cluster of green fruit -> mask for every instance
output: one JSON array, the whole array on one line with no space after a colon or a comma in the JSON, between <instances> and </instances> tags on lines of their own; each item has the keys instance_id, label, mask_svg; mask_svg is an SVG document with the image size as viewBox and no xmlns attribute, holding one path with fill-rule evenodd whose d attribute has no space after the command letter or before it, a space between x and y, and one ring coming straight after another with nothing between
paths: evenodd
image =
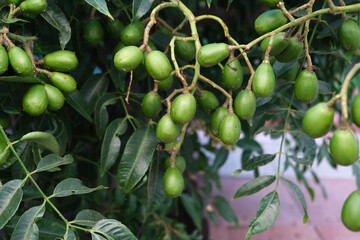
<instances>
[{"instance_id":1,"label":"cluster of green fruit","mask_svg":"<svg viewBox=\"0 0 360 240\"><path fill-rule=\"evenodd\" d=\"M27 0L23 1L19 0L7 0L8 3L17 5L20 3L19 7L22 12L28 14L37 15L42 13L46 10L48 5L46 0Z\"/></svg>"}]
</instances>

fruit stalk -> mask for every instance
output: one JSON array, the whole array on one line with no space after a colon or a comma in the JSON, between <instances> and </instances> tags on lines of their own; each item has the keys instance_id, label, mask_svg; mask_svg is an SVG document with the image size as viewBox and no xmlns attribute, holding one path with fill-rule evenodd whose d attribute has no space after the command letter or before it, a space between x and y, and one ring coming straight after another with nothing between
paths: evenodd
<instances>
[{"instance_id":1,"label":"fruit stalk","mask_svg":"<svg viewBox=\"0 0 360 240\"><path fill-rule=\"evenodd\" d=\"M205 82L206 82L212 86L213 88L218 89L221 93L225 95L230 102L232 102L232 98L231 94L230 94L224 89L209 79L204 76L200 74L199 73L199 78Z\"/></svg>"},{"instance_id":2,"label":"fruit stalk","mask_svg":"<svg viewBox=\"0 0 360 240\"><path fill-rule=\"evenodd\" d=\"M271 35L270 38L268 46L265 52L264 58L264 62L269 63L270 63L269 58L269 57L271 50L273 44L274 38L275 35Z\"/></svg>"},{"instance_id":3,"label":"fruit stalk","mask_svg":"<svg viewBox=\"0 0 360 240\"><path fill-rule=\"evenodd\" d=\"M289 12L292 16L293 15L302 10L306 9L311 5L313 5L312 0L310 0L308 3L304 4L301 6Z\"/></svg>"},{"instance_id":4,"label":"fruit stalk","mask_svg":"<svg viewBox=\"0 0 360 240\"><path fill-rule=\"evenodd\" d=\"M307 69L309 72L313 70L313 67L311 57L309 53L309 49L308 36L309 31L310 19L305 22L304 35L304 44L305 52L308 64ZM307 10L307 13L310 14L312 13L312 7L315 1L316 0L313 0L309 1L310 5Z\"/></svg>"},{"instance_id":5,"label":"fruit stalk","mask_svg":"<svg viewBox=\"0 0 360 240\"><path fill-rule=\"evenodd\" d=\"M287 10L283 1L279 2L277 5L283 12L286 17L291 21L295 20L295 19L289 11Z\"/></svg>"},{"instance_id":6,"label":"fruit stalk","mask_svg":"<svg viewBox=\"0 0 360 240\"><path fill-rule=\"evenodd\" d=\"M187 39L189 38L185 38L174 36L170 42L171 58L172 61L174 65L176 73L176 75L181 81L185 89L185 93L186 93L188 85L183 75L180 73L179 66L176 60L175 55L175 44L174 46L175 40L182 40Z\"/></svg>"}]
</instances>

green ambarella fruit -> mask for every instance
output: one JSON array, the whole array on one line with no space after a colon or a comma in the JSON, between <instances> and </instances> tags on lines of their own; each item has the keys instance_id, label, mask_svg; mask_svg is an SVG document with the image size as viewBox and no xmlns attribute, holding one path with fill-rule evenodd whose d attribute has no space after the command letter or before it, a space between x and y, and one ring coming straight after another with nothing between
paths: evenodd
<instances>
[{"instance_id":1,"label":"green ambarella fruit","mask_svg":"<svg viewBox=\"0 0 360 240\"><path fill-rule=\"evenodd\" d=\"M252 89L255 94L259 97L267 97L269 96L273 93L275 85L275 75L272 66L268 63L264 62L259 65L254 74L252 85Z\"/></svg>"},{"instance_id":2,"label":"green ambarella fruit","mask_svg":"<svg viewBox=\"0 0 360 240\"><path fill-rule=\"evenodd\" d=\"M127 72L132 71L137 67L140 65L143 60L143 54L141 50L138 47L134 46L127 46L122 48L115 54L114 59L114 64L117 69L121 71Z\"/></svg>"},{"instance_id":3,"label":"green ambarella fruit","mask_svg":"<svg viewBox=\"0 0 360 240\"><path fill-rule=\"evenodd\" d=\"M238 140L240 136L241 132L241 124L239 118L233 113L232 113L228 115L224 117L224 118L221 122L219 128L219 137L220 139L224 144L231 145L235 144Z\"/></svg>"},{"instance_id":4,"label":"green ambarella fruit","mask_svg":"<svg viewBox=\"0 0 360 240\"><path fill-rule=\"evenodd\" d=\"M158 82L158 88L159 90L166 91L172 87L174 77L175 76L171 75L169 77L163 80L159 81Z\"/></svg>"},{"instance_id":5,"label":"green ambarella fruit","mask_svg":"<svg viewBox=\"0 0 360 240\"><path fill-rule=\"evenodd\" d=\"M193 40L185 41L180 40L176 40L175 43L175 52L176 56L185 61L189 61L193 60L196 54L196 50L195 43ZM188 37L188 36L184 34L180 34L180 37Z\"/></svg>"},{"instance_id":6,"label":"green ambarella fruit","mask_svg":"<svg viewBox=\"0 0 360 240\"><path fill-rule=\"evenodd\" d=\"M23 103L22 101L24 111L33 116L37 116L43 114L46 109L48 105L48 100L46 92L44 86L40 84L36 84L31 86L25 94L23 98Z\"/></svg>"},{"instance_id":7,"label":"green ambarella fruit","mask_svg":"<svg viewBox=\"0 0 360 240\"><path fill-rule=\"evenodd\" d=\"M211 112L215 110L219 106L219 102L216 96L211 92L206 90L202 90L200 94L199 92L197 95L197 102L202 110L206 112Z\"/></svg>"},{"instance_id":8,"label":"green ambarella fruit","mask_svg":"<svg viewBox=\"0 0 360 240\"><path fill-rule=\"evenodd\" d=\"M69 51L65 50L60 50L49 54L44 57L44 64L49 68L56 71L65 72L70 72L74 70L77 66L78 64L78 60L74 52Z\"/></svg>"},{"instance_id":9,"label":"green ambarella fruit","mask_svg":"<svg viewBox=\"0 0 360 240\"><path fill-rule=\"evenodd\" d=\"M179 135L181 130L180 125L179 125L174 122L169 114L167 114L163 116L159 121L156 128L156 135L159 140L165 143L170 143L175 141Z\"/></svg>"},{"instance_id":10,"label":"green ambarella fruit","mask_svg":"<svg viewBox=\"0 0 360 240\"><path fill-rule=\"evenodd\" d=\"M83 34L85 40L87 44L91 46L95 46L99 44L103 39L104 33L103 29L99 21L95 19L90 19L92 20L88 20L85 24Z\"/></svg>"},{"instance_id":11,"label":"green ambarella fruit","mask_svg":"<svg viewBox=\"0 0 360 240\"><path fill-rule=\"evenodd\" d=\"M285 33L282 33L282 32L275 35L274 38L271 49L270 54L270 56L275 56L281 53L289 44L289 39L285 38ZM262 41L260 46L261 46L262 51L265 52L268 46L270 39L270 37L267 37Z\"/></svg>"},{"instance_id":12,"label":"green ambarella fruit","mask_svg":"<svg viewBox=\"0 0 360 240\"><path fill-rule=\"evenodd\" d=\"M45 84L44 87L47 95L48 103L48 109L55 111L56 111L62 108L65 102L65 98L61 91L57 88L51 85L47 84Z\"/></svg>"},{"instance_id":13,"label":"green ambarella fruit","mask_svg":"<svg viewBox=\"0 0 360 240\"><path fill-rule=\"evenodd\" d=\"M15 72L19 75L24 76L33 76L34 74L34 70L32 62L30 57L29 56L22 48L18 47L13 47L8 51L10 65L11 65L14 71Z\"/></svg>"},{"instance_id":14,"label":"green ambarella fruit","mask_svg":"<svg viewBox=\"0 0 360 240\"><path fill-rule=\"evenodd\" d=\"M76 89L77 84L76 81L71 75L63 73L57 72L53 72L51 75L50 80L55 86L56 87L65 93L71 93L75 91Z\"/></svg>"},{"instance_id":15,"label":"green ambarella fruit","mask_svg":"<svg viewBox=\"0 0 360 240\"><path fill-rule=\"evenodd\" d=\"M288 69L279 76L279 78L290 81L295 81L296 79L297 74L299 69L299 63L296 61L295 63L291 65Z\"/></svg>"},{"instance_id":16,"label":"green ambarella fruit","mask_svg":"<svg viewBox=\"0 0 360 240\"><path fill-rule=\"evenodd\" d=\"M291 37L289 40L289 45L279 54L275 56L276 60L283 63L291 62L299 58L299 57L303 51L304 47L304 43L300 41L299 40L297 37Z\"/></svg>"},{"instance_id":17,"label":"green ambarella fruit","mask_svg":"<svg viewBox=\"0 0 360 240\"><path fill-rule=\"evenodd\" d=\"M117 40L115 41L120 41L121 37L121 33L124 28L124 25L120 20L116 19L116 20L109 22L108 26L107 27L108 32L112 39Z\"/></svg>"},{"instance_id":18,"label":"green ambarella fruit","mask_svg":"<svg viewBox=\"0 0 360 240\"><path fill-rule=\"evenodd\" d=\"M143 54L143 60L141 64L134 70L134 79L138 81L140 81L145 80L148 75L145 66L145 59L147 55L146 51L144 51ZM157 49L155 45L153 43L149 42L148 41L148 45L152 50L156 50Z\"/></svg>"},{"instance_id":19,"label":"green ambarella fruit","mask_svg":"<svg viewBox=\"0 0 360 240\"><path fill-rule=\"evenodd\" d=\"M198 52L197 57L197 59L199 63L202 67L210 67L215 65L219 63L229 56L229 52L228 45L224 43L212 43L201 47Z\"/></svg>"},{"instance_id":20,"label":"green ambarella fruit","mask_svg":"<svg viewBox=\"0 0 360 240\"><path fill-rule=\"evenodd\" d=\"M0 75L4 73L8 69L9 59L8 54L5 48L1 45L0 46Z\"/></svg>"},{"instance_id":21,"label":"green ambarella fruit","mask_svg":"<svg viewBox=\"0 0 360 240\"><path fill-rule=\"evenodd\" d=\"M360 94L358 94L355 98L353 102L351 112L352 110L352 117L353 123L355 123L359 128L360 126Z\"/></svg>"},{"instance_id":22,"label":"green ambarella fruit","mask_svg":"<svg viewBox=\"0 0 360 240\"><path fill-rule=\"evenodd\" d=\"M43 13L46 9L48 5L46 0L25 0L19 6L22 12L32 14L38 14Z\"/></svg>"},{"instance_id":23,"label":"green ambarella fruit","mask_svg":"<svg viewBox=\"0 0 360 240\"><path fill-rule=\"evenodd\" d=\"M182 175L179 169L175 167L171 167L166 170L166 171L163 177L163 187L165 194L169 197L174 198L180 196L184 188L184 180Z\"/></svg>"},{"instance_id":24,"label":"green ambarella fruit","mask_svg":"<svg viewBox=\"0 0 360 240\"><path fill-rule=\"evenodd\" d=\"M186 167L186 162L184 158L182 156L178 155L177 155L175 159L176 159L176 168L179 169L180 172L183 173ZM172 158L169 157L165 159L165 168L167 169L171 167L170 159Z\"/></svg>"},{"instance_id":25,"label":"green ambarella fruit","mask_svg":"<svg viewBox=\"0 0 360 240\"><path fill-rule=\"evenodd\" d=\"M347 199L346 199L342 208L341 218L343 223L346 228L354 232L359 232L360 230L360 190L355 190L357 191L352 192Z\"/></svg>"},{"instance_id":26,"label":"green ambarella fruit","mask_svg":"<svg viewBox=\"0 0 360 240\"><path fill-rule=\"evenodd\" d=\"M258 0L261 2L266 5L270 7L274 7L275 6L280 2L283 0Z\"/></svg>"},{"instance_id":27,"label":"green ambarella fruit","mask_svg":"<svg viewBox=\"0 0 360 240\"><path fill-rule=\"evenodd\" d=\"M152 92L147 93L144 98L142 102L142 110L145 116L149 118L153 118L157 116L160 112L161 108L161 99L159 95L158 94L151 91Z\"/></svg>"},{"instance_id":28,"label":"green ambarella fruit","mask_svg":"<svg viewBox=\"0 0 360 240\"><path fill-rule=\"evenodd\" d=\"M309 103L316 99L318 92L319 85L318 80L315 73L313 71L303 70L299 75L296 80L294 89L296 98L300 101L305 103Z\"/></svg>"},{"instance_id":29,"label":"green ambarella fruit","mask_svg":"<svg viewBox=\"0 0 360 240\"><path fill-rule=\"evenodd\" d=\"M228 63L225 66L222 73L222 79L224 87L229 90L234 90L239 89L241 85L243 80L243 72L242 67L238 59L233 60L229 59Z\"/></svg>"},{"instance_id":30,"label":"green ambarella fruit","mask_svg":"<svg viewBox=\"0 0 360 240\"><path fill-rule=\"evenodd\" d=\"M135 21L131 23L124 28L121 33L121 41L126 45L135 45L139 44L143 36L144 32L144 26L141 22L137 21Z\"/></svg>"},{"instance_id":31,"label":"green ambarella fruit","mask_svg":"<svg viewBox=\"0 0 360 240\"><path fill-rule=\"evenodd\" d=\"M165 54L160 51L156 50L155 50L151 52L145 57L145 66L148 73L155 79L160 81L166 79L170 76L172 69L172 67L169 60L166 56Z\"/></svg>"},{"instance_id":32,"label":"green ambarella fruit","mask_svg":"<svg viewBox=\"0 0 360 240\"><path fill-rule=\"evenodd\" d=\"M175 123L182 124L187 123L191 121L195 115L196 111L196 102L195 98L192 94L188 93L186 94L182 94L176 97L172 103L171 105L170 112L171 117Z\"/></svg>"},{"instance_id":33,"label":"green ambarella fruit","mask_svg":"<svg viewBox=\"0 0 360 240\"><path fill-rule=\"evenodd\" d=\"M321 137L328 133L332 125L333 121L334 112L333 108L328 106L326 102L322 102L317 104L312 107L306 112L302 122L303 129L305 133L309 136L313 138L316 138Z\"/></svg>"},{"instance_id":34,"label":"green ambarella fruit","mask_svg":"<svg viewBox=\"0 0 360 240\"><path fill-rule=\"evenodd\" d=\"M346 51L352 52L358 55L360 54L360 40L359 42L360 36L360 28L356 22L352 20L350 20L342 22L338 30L338 35L341 47Z\"/></svg>"},{"instance_id":35,"label":"green ambarella fruit","mask_svg":"<svg viewBox=\"0 0 360 240\"><path fill-rule=\"evenodd\" d=\"M11 120L8 114L4 113L5 112L0 112L0 124L1 126L4 130L9 128L11 125Z\"/></svg>"},{"instance_id":36,"label":"green ambarella fruit","mask_svg":"<svg viewBox=\"0 0 360 240\"><path fill-rule=\"evenodd\" d=\"M256 108L256 98L255 94L251 91L247 90L241 90L237 95L234 101L234 110L238 117L243 120L252 118L255 112Z\"/></svg>"},{"instance_id":37,"label":"green ambarella fruit","mask_svg":"<svg viewBox=\"0 0 360 240\"><path fill-rule=\"evenodd\" d=\"M330 141L330 154L332 158L336 163L340 165L347 166L352 164L357 161L357 160L359 156L359 145L358 141L350 129L337 129L334 133L334 134Z\"/></svg>"},{"instance_id":38,"label":"green ambarella fruit","mask_svg":"<svg viewBox=\"0 0 360 240\"><path fill-rule=\"evenodd\" d=\"M287 19L284 15L281 9L275 9L273 10L269 10L261 14L255 21L255 29L258 34L262 35L266 33L274 30L283 25L287 23Z\"/></svg>"},{"instance_id":39,"label":"green ambarella fruit","mask_svg":"<svg viewBox=\"0 0 360 240\"><path fill-rule=\"evenodd\" d=\"M220 107L211 115L210 124L210 129L212 133L216 136L218 136L219 132L219 127L221 122L229 113L228 109L224 107Z\"/></svg>"}]
</instances>

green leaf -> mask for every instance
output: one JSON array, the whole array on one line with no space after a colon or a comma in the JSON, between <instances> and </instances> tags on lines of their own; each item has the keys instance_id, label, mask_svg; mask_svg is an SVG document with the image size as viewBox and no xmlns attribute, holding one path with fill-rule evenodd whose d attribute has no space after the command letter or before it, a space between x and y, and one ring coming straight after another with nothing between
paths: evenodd
<instances>
[{"instance_id":1,"label":"green leaf","mask_svg":"<svg viewBox=\"0 0 360 240\"><path fill-rule=\"evenodd\" d=\"M206 0L208 7L209 8L210 8L212 1L213 0Z\"/></svg>"},{"instance_id":2,"label":"green leaf","mask_svg":"<svg viewBox=\"0 0 360 240\"><path fill-rule=\"evenodd\" d=\"M31 76L3 76L1 77L0 78L0 82L20 83L43 83L38 78Z\"/></svg>"},{"instance_id":3,"label":"green leaf","mask_svg":"<svg viewBox=\"0 0 360 240\"><path fill-rule=\"evenodd\" d=\"M216 174L220 168L226 161L228 157L229 152L228 150L224 148L221 148L216 151L216 154L214 162L211 166L210 169L210 174Z\"/></svg>"},{"instance_id":4,"label":"green leaf","mask_svg":"<svg viewBox=\"0 0 360 240\"><path fill-rule=\"evenodd\" d=\"M39 230L35 222L37 218L41 218L43 215L45 211L44 205L39 206L33 207L26 211L20 218L16 225L13 233L12 234L11 240L37 240L39 237Z\"/></svg>"},{"instance_id":5,"label":"green leaf","mask_svg":"<svg viewBox=\"0 0 360 240\"><path fill-rule=\"evenodd\" d=\"M94 188L90 188L83 185L81 180L79 179L73 178L69 178L60 182L55 188L52 196L50 197L66 197L72 195L86 194L94 191L99 190L105 189L105 187L101 185Z\"/></svg>"},{"instance_id":6,"label":"green leaf","mask_svg":"<svg viewBox=\"0 0 360 240\"><path fill-rule=\"evenodd\" d=\"M258 192L268 186L272 184L276 179L276 177L274 176L260 176L260 177L253 179L248 182L244 184L238 189L236 193L232 199L233 200L240 197L245 196L251 195Z\"/></svg>"},{"instance_id":7,"label":"green leaf","mask_svg":"<svg viewBox=\"0 0 360 240\"><path fill-rule=\"evenodd\" d=\"M353 171L354 176L355 174L356 180L356 184L359 189L360 187L360 162L358 161L352 165Z\"/></svg>"},{"instance_id":8,"label":"green leaf","mask_svg":"<svg viewBox=\"0 0 360 240\"><path fill-rule=\"evenodd\" d=\"M299 164L306 165L310 165L314 162L307 159L302 158L298 158L298 157L294 155L290 155L289 158L293 160L295 162Z\"/></svg>"},{"instance_id":9,"label":"green leaf","mask_svg":"<svg viewBox=\"0 0 360 240\"><path fill-rule=\"evenodd\" d=\"M260 128L254 133L254 136L259 135L257 134L264 132L262 133L269 134L277 134L283 130L279 130L274 127L270 126L264 126Z\"/></svg>"},{"instance_id":10,"label":"green leaf","mask_svg":"<svg viewBox=\"0 0 360 240\"><path fill-rule=\"evenodd\" d=\"M299 135L297 139L299 142L299 146L301 150L302 150L304 154L304 158L310 161L313 161L316 155L316 145L315 140L304 134L303 135Z\"/></svg>"},{"instance_id":11,"label":"green leaf","mask_svg":"<svg viewBox=\"0 0 360 240\"><path fill-rule=\"evenodd\" d=\"M97 74L92 76L88 79L86 81L82 87L80 91L91 111L92 110L93 110L98 99L107 91L109 83L107 76L107 74Z\"/></svg>"},{"instance_id":12,"label":"green leaf","mask_svg":"<svg viewBox=\"0 0 360 240\"><path fill-rule=\"evenodd\" d=\"M56 139L52 134L46 132L42 132L36 131L35 132L31 132L23 136L20 140L21 141L29 141L37 143L47 149L53 152L58 154L60 150L59 144L58 143Z\"/></svg>"},{"instance_id":13,"label":"green leaf","mask_svg":"<svg viewBox=\"0 0 360 240\"><path fill-rule=\"evenodd\" d=\"M139 19L148 12L148 11L151 7L154 1L155 0L134 0L133 3L132 12L133 16L133 20L135 20Z\"/></svg>"},{"instance_id":14,"label":"green leaf","mask_svg":"<svg viewBox=\"0 0 360 240\"><path fill-rule=\"evenodd\" d=\"M246 171L254 170L256 168L267 164L274 160L276 156L276 154L270 155L272 154L264 154L253 158L244 160L243 163L242 169Z\"/></svg>"},{"instance_id":15,"label":"green leaf","mask_svg":"<svg viewBox=\"0 0 360 240\"><path fill-rule=\"evenodd\" d=\"M228 10L233 1L234 0L228 0L227 10Z\"/></svg>"},{"instance_id":16,"label":"green leaf","mask_svg":"<svg viewBox=\"0 0 360 240\"><path fill-rule=\"evenodd\" d=\"M84 98L78 90L75 90L73 93L69 94L66 95L66 99L67 103L81 115L92 124L93 120L90 115L91 113L87 104L87 103Z\"/></svg>"},{"instance_id":17,"label":"green leaf","mask_svg":"<svg viewBox=\"0 0 360 240\"><path fill-rule=\"evenodd\" d=\"M246 235L245 240L250 240L251 237L255 234L261 233L265 231L271 227L275 222L279 214L280 207L280 203L278 195L278 193L274 191L265 196L260 202L259 207L256 213L256 217L251 219L250 222L247 234Z\"/></svg>"},{"instance_id":18,"label":"green leaf","mask_svg":"<svg viewBox=\"0 0 360 240\"><path fill-rule=\"evenodd\" d=\"M111 122L106 130L101 149L100 164L101 176L103 176L107 170L111 168L115 162L119 155L120 151L121 143L120 136L126 132L127 128L127 122L126 118L118 118Z\"/></svg>"},{"instance_id":19,"label":"green leaf","mask_svg":"<svg viewBox=\"0 0 360 240\"><path fill-rule=\"evenodd\" d=\"M242 138L244 139L240 139L236 144L238 146L244 150L242 151L246 151L249 150L253 152L258 152L256 153L262 154L263 152L262 146L256 141L252 139L246 138Z\"/></svg>"},{"instance_id":20,"label":"green leaf","mask_svg":"<svg viewBox=\"0 0 360 240\"><path fill-rule=\"evenodd\" d=\"M107 16L111 19L114 20L114 19L110 13L109 11L105 0L86 0L87 3L98 10L98 11Z\"/></svg>"},{"instance_id":21,"label":"green leaf","mask_svg":"<svg viewBox=\"0 0 360 240\"><path fill-rule=\"evenodd\" d=\"M108 113L106 109L107 106L115 104L119 98L115 94L111 93L108 93L104 95L96 102L94 116L96 132L99 138L102 138L105 132L109 119Z\"/></svg>"},{"instance_id":22,"label":"green leaf","mask_svg":"<svg viewBox=\"0 0 360 240\"><path fill-rule=\"evenodd\" d=\"M242 171L242 169L238 169L234 171L231 175L232 176L234 176L240 174Z\"/></svg>"},{"instance_id":23,"label":"green leaf","mask_svg":"<svg viewBox=\"0 0 360 240\"><path fill-rule=\"evenodd\" d=\"M98 212L94 210L88 209L86 209L79 212L76 217L72 222L72 223L84 226L92 227L99 221L106 218L103 215Z\"/></svg>"},{"instance_id":24,"label":"green leaf","mask_svg":"<svg viewBox=\"0 0 360 240\"><path fill-rule=\"evenodd\" d=\"M201 208L200 203L196 197L193 197L187 194L183 193L181 196L181 200L185 208L185 209L190 216L197 228L200 230L202 229L202 212Z\"/></svg>"},{"instance_id":25,"label":"green leaf","mask_svg":"<svg viewBox=\"0 0 360 240\"><path fill-rule=\"evenodd\" d=\"M59 166L65 165L73 163L73 158L71 155L67 155L62 158L59 155L55 154L50 154L43 158L38 165L36 171L34 172L40 172L49 170L55 168Z\"/></svg>"},{"instance_id":26,"label":"green leaf","mask_svg":"<svg viewBox=\"0 0 360 240\"><path fill-rule=\"evenodd\" d=\"M8 18L9 9L7 3L6 5L3 5L0 9L0 22L4 24L10 24L18 22L23 22L28 23L28 21L19 18L15 18L9 19Z\"/></svg>"},{"instance_id":27,"label":"green leaf","mask_svg":"<svg viewBox=\"0 0 360 240\"><path fill-rule=\"evenodd\" d=\"M218 195L213 198L213 204L216 209L220 215L225 220L229 223L235 223L236 226L238 226L238 220L236 215L234 211L229 204L225 198L219 195Z\"/></svg>"},{"instance_id":28,"label":"green leaf","mask_svg":"<svg viewBox=\"0 0 360 240\"><path fill-rule=\"evenodd\" d=\"M66 227L63 222L59 222L53 219L40 218L37 222L36 222L39 229L39 239L42 240L46 240L63 239L66 232ZM69 240L71 239L76 240L76 236L72 230L68 229L67 235L67 239Z\"/></svg>"},{"instance_id":29,"label":"green leaf","mask_svg":"<svg viewBox=\"0 0 360 240\"><path fill-rule=\"evenodd\" d=\"M22 185L22 181L20 180L12 180L4 184L0 189L0 228L1 230L4 226L15 213L17 210L22 199L23 193L22 188L21 190Z\"/></svg>"},{"instance_id":30,"label":"green leaf","mask_svg":"<svg viewBox=\"0 0 360 240\"><path fill-rule=\"evenodd\" d=\"M127 143L125 148L124 153L121 159L118 167L117 180L120 187L126 192L130 192L143 177L148 169L152 159L157 143L155 132L151 125L144 125L137 129L130 138Z\"/></svg>"},{"instance_id":31,"label":"green leaf","mask_svg":"<svg viewBox=\"0 0 360 240\"><path fill-rule=\"evenodd\" d=\"M92 239L95 240L100 239L117 240L137 240L137 239L127 227L120 222L116 220L112 219L104 219L99 221L98 221L92 229ZM99 238L99 237L99 235L105 236L101 238Z\"/></svg>"}]
</instances>

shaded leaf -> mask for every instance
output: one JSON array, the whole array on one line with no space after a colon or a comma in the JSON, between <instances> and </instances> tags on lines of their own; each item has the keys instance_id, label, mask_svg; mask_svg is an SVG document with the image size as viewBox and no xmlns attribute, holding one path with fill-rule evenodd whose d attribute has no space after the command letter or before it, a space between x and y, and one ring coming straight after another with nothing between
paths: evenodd
<instances>
[{"instance_id":1,"label":"shaded leaf","mask_svg":"<svg viewBox=\"0 0 360 240\"><path fill-rule=\"evenodd\" d=\"M73 223L80 225L91 227L92 227L99 221L106 218L103 215L98 212L94 210L88 209L86 209L79 212L76 217L72 222Z\"/></svg>"},{"instance_id":2,"label":"shaded leaf","mask_svg":"<svg viewBox=\"0 0 360 240\"><path fill-rule=\"evenodd\" d=\"M4 82L21 83L43 83L37 77L29 76L1 76L0 78L0 82Z\"/></svg>"},{"instance_id":3,"label":"shaded leaf","mask_svg":"<svg viewBox=\"0 0 360 240\"><path fill-rule=\"evenodd\" d=\"M22 199L23 193L22 188L21 190L22 185L22 181L20 180L12 180L4 184L0 189L0 228L1 230L4 226L15 213L17 210Z\"/></svg>"},{"instance_id":4,"label":"shaded leaf","mask_svg":"<svg viewBox=\"0 0 360 240\"><path fill-rule=\"evenodd\" d=\"M220 215L225 220L229 223L235 223L236 226L238 226L238 220L236 215L234 211L229 204L225 198L219 195L218 195L213 198L213 204L216 209Z\"/></svg>"},{"instance_id":5,"label":"shaded leaf","mask_svg":"<svg viewBox=\"0 0 360 240\"><path fill-rule=\"evenodd\" d=\"M23 136L20 140L21 141L29 141L37 143L42 146L53 152L58 154L60 150L59 144L58 143L56 139L52 134L46 132L42 132L36 131L35 132L31 132Z\"/></svg>"},{"instance_id":6,"label":"shaded leaf","mask_svg":"<svg viewBox=\"0 0 360 240\"><path fill-rule=\"evenodd\" d=\"M206 0L208 7L210 8L212 1L213 0Z\"/></svg>"},{"instance_id":7,"label":"shaded leaf","mask_svg":"<svg viewBox=\"0 0 360 240\"><path fill-rule=\"evenodd\" d=\"M105 132L109 119L108 113L106 109L107 106L110 105L115 104L119 98L114 94L112 93L108 93L104 95L96 102L94 116L96 132L99 138L102 138Z\"/></svg>"},{"instance_id":8,"label":"shaded leaf","mask_svg":"<svg viewBox=\"0 0 360 240\"><path fill-rule=\"evenodd\" d=\"M39 230L35 222L37 218L41 218L43 215L45 211L45 209L44 205L39 206L33 207L26 211L20 218L16 225L13 233L12 234L11 240L37 240L39 236Z\"/></svg>"},{"instance_id":9,"label":"shaded leaf","mask_svg":"<svg viewBox=\"0 0 360 240\"><path fill-rule=\"evenodd\" d=\"M299 164L306 165L310 165L314 162L313 161L306 159L302 158L298 158L298 157L294 155L289 155L291 156L287 156L295 162Z\"/></svg>"},{"instance_id":10,"label":"shaded leaf","mask_svg":"<svg viewBox=\"0 0 360 240\"><path fill-rule=\"evenodd\" d=\"M91 112L87 103L83 96L81 95L80 91L76 90L73 93L69 94L66 95L66 99L67 103L81 115L92 124L93 120L91 116L90 117Z\"/></svg>"},{"instance_id":11,"label":"shaded leaf","mask_svg":"<svg viewBox=\"0 0 360 240\"><path fill-rule=\"evenodd\" d=\"M260 128L254 133L254 136L258 135L259 133L272 134L277 134L283 131L281 130L279 130L274 127L270 126L264 126Z\"/></svg>"},{"instance_id":12,"label":"shaded leaf","mask_svg":"<svg viewBox=\"0 0 360 240\"><path fill-rule=\"evenodd\" d=\"M40 172L49 170L59 166L65 165L73 163L73 158L71 155L67 155L62 158L58 155L54 154L49 154L51 155L48 155L41 160L37 167L36 172Z\"/></svg>"},{"instance_id":13,"label":"shaded leaf","mask_svg":"<svg viewBox=\"0 0 360 240\"><path fill-rule=\"evenodd\" d=\"M262 146L256 141L252 139L246 138L244 138L237 141L236 145L243 149L243 151L250 150L250 151L255 152L262 154L263 152Z\"/></svg>"},{"instance_id":14,"label":"shaded leaf","mask_svg":"<svg viewBox=\"0 0 360 240\"><path fill-rule=\"evenodd\" d=\"M251 195L258 192L264 188L272 184L276 179L276 177L274 176L260 176L260 177L253 179L248 182L244 184L238 189L236 193L232 199L233 200L240 197L245 196Z\"/></svg>"},{"instance_id":15,"label":"shaded leaf","mask_svg":"<svg viewBox=\"0 0 360 240\"><path fill-rule=\"evenodd\" d=\"M202 229L202 212L201 208L200 203L197 198L191 196L187 194L183 193L181 196L181 200L187 212L190 216L197 228L200 230Z\"/></svg>"},{"instance_id":16,"label":"shaded leaf","mask_svg":"<svg viewBox=\"0 0 360 240\"><path fill-rule=\"evenodd\" d=\"M250 159L246 159L241 163L243 164L242 169L248 171L253 170L258 167L261 166L263 166L269 163L275 159L276 155L277 154L264 154Z\"/></svg>"},{"instance_id":17,"label":"shaded leaf","mask_svg":"<svg viewBox=\"0 0 360 240\"><path fill-rule=\"evenodd\" d=\"M3 5L0 9L0 22L4 24L10 24L18 22L25 22L27 23L28 21L18 18L16 18L8 19L8 17L9 9L7 3L6 5Z\"/></svg>"},{"instance_id":18,"label":"shaded leaf","mask_svg":"<svg viewBox=\"0 0 360 240\"><path fill-rule=\"evenodd\" d=\"M137 240L137 239L127 227L120 222L116 220L112 219L105 219L98 221L92 229L93 230L91 235L93 240L101 239L116 240ZM103 235L104 237L99 238L99 235Z\"/></svg>"},{"instance_id":19,"label":"shaded leaf","mask_svg":"<svg viewBox=\"0 0 360 240\"><path fill-rule=\"evenodd\" d=\"M133 16L133 20L136 20L140 18L147 13L154 1L155 0L134 0L133 3L132 12Z\"/></svg>"},{"instance_id":20,"label":"shaded leaf","mask_svg":"<svg viewBox=\"0 0 360 240\"><path fill-rule=\"evenodd\" d=\"M59 222L53 219L50 220L45 218L40 218L36 223L39 229L39 239L44 240L46 240L63 239L66 232L66 227L64 223L63 222ZM74 233L71 229L68 229L67 235L67 239L70 240L74 240L76 239L76 235Z\"/></svg>"},{"instance_id":21,"label":"shaded leaf","mask_svg":"<svg viewBox=\"0 0 360 240\"><path fill-rule=\"evenodd\" d=\"M92 76L88 79L86 81L82 87L80 91L90 109L90 113L92 113L92 111L95 107L95 105L98 99L107 91L109 83L108 79L105 74L97 74Z\"/></svg>"},{"instance_id":22,"label":"shaded leaf","mask_svg":"<svg viewBox=\"0 0 360 240\"><path fill-rule=\"evenodd\" d=\"M114 20L114 19L110 13L109 11L105 0L85 0L88 4L97 9L98 11L107 16L111 19Z\"/></svg>"},{"instance_id":23,"label":"shaded leaf","mask_svg":"<svg viewBox=\"0 0 360 240\"><path fill-rule=\"evenodd\" d=\"M66 197L72 195L86 194L94 191L99 190L105 189L105 187L100 185L94 188L90 188L83 185L81 180L79 179L73 178L69 178L60 182L55 188L52 196L50 197Z\"/></svg>"}]
</instances>

